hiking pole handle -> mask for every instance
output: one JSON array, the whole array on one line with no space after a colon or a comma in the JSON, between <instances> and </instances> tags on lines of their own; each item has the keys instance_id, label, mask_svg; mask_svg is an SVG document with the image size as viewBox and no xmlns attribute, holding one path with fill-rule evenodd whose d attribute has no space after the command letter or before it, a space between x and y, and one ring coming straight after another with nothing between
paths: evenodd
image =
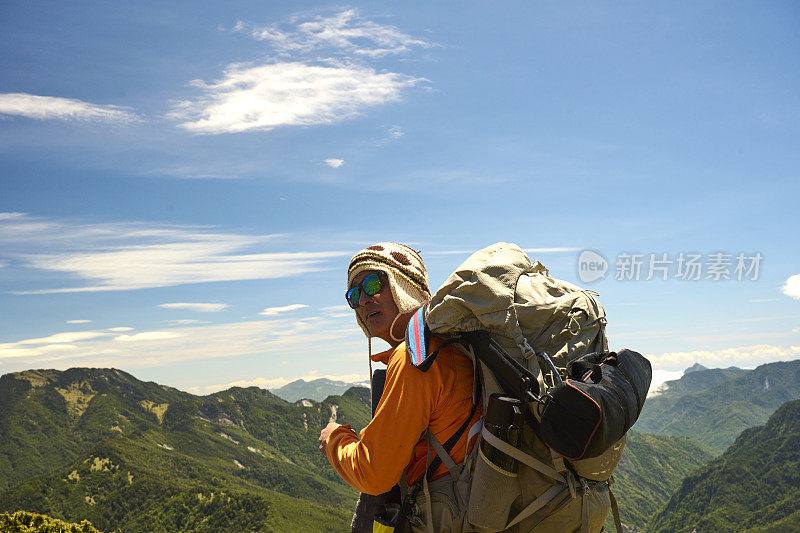
<instances>
[{"instance_id":1,"label":"hiking pole handle","mask_svg":"<svg viewBox=\"0 0 800 533\"><path fill-rule=\"evenodd\" d=\"M463 334L462 338L474 348L475 356L490 369L494 376L507 394L511 394L525 402L539 402L539 385L535 376L505 352L502 347L498 344L484 331L476 331Z\"/></svg>"}]
</instances>

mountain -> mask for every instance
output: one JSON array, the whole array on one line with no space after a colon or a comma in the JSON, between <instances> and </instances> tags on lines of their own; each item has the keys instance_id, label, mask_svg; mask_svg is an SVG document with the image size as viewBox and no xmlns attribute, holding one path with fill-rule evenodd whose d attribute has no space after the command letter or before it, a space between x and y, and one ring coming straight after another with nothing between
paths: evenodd
<instances>
[{"instance_id":1,"label":"mountain","mask_svg":"<svg viewBox=\"0 0 800 533\"><path fill-rule=\"evenodd\" d=\"M768 420L766 425L745 430L721 456L689 475L666 505L653 519L648 531L661 532L774 531L797 531L800 524L800 399L783 404Z\"/></svg>"},{"instance_id":2,"label":"mountain","mask_svg":"<svg viewBox=\"0 0 800 533\"><path fill-rule=\"evenodd\" d=\"M320 378L312 381L306 381L299 379L279 388L269 390L275 395L289 402L296 402L302 399L311 399L317 401L321 401L332 395L342 395L344 392L353 387L365 387L360 383L347 383L339 381L335 381L324 378Z\"/></svg>"},{"instance_id":3,"label":"mountain","mask_svg":"<svg viewBox=\"0 0 800 533\"><path fill-rule=\"evenodd\" d=\"M729 374L730 378L698 392L689 392L680 396L657 396L646 399L643 411L635 425L636 430L649 433L684 436L708 446L716 453L724 451L744 429L763 424L775 410L787 401L800 398L800 360L764 364L751 371L746 371L735 377L738 369ZM679 386L680 390L691 391L693 386L704 387L693 382L695 376L704 377L710 370L689 373L676 382L686 380L686 385Z\"/></svg>"},{"instance_id":4,"label":"mountain","mask_svg":"<svg viewBox=\"0 0 800 533\"><path fill-rule=\"evenodd\" d=\"M270 530L337 531L347 528L357 493L344 483L317 450L319 430L332 418L360 429L369 421L369 390L357 387L319 402L305 400L293 404L257 388L235 388L201 397L153 383L145 383L120 370L77 368L65 371L35 370L3 375L0 384L0 512L26 510L73 522L87 519L101 531L217 531Z\"/></svg>"},{"instance_id":5,"label":"mountain","mask_svg":"<svg viewBox=\"0 0 800 533\"><path fill-rule=\"evenodd\" d=\"M648 397L648 402L651 398L662 397L678 397L701 392L709 389L720 384L742 376L752 371L735 367L730 367L726 369L708 369L698 364L696 364L691 367L686 369L683 376L679 379L665 382Z\"/></svg>"},{"instance_id":6,"label":"mountain","mask_svg":"<svg viewBox=\"0 0 800 533\"><path fill-rule=\"evenodd\" d=\"M615 482L611 488L618 501L622 523L643 530L655 512L666 503L685 477L699 467L711 460L713 456L709 449L684 437L654 435L631 431L627 435L626 446L621 460L614 473ZM606 530L615 531L610 513Z\"/></svg>"},{"instance_id":7,"label":"mountain","mask_svg":"<svg viewBox=\"0 0 800 533\"><path fill-rule=\"evenodd\" d=\"M699 363L695 363L695 364L688 368L684 371L684 374L686 374L699 371L708 370L708 368L704 366Z\"/></svg>"},{"instance_id":8,"label":"mountain","mask_svg":"<svg viewBox=\"0 0 800 533\"><path fill-rule=\"evenodd\" d=\"M29 533L100 533L97 529L92 526L88 521L84 521L80 524L69 523L43 515L21 511L14 513L0 513L0 531L8 532Z\"/></svg>"}]
</instances>

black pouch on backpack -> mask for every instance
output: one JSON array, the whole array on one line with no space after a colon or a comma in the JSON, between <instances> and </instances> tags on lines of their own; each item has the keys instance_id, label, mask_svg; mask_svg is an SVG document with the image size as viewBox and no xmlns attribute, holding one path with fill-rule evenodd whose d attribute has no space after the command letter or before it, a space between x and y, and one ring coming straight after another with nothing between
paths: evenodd
<instances>
[{"instance_id":1,"label":"black pouch on backpack","mask_svg":"<svg viewBox=\"0 0 800 533\"><path fill-rule=\"evenodd\" d=\"M549 447L567 459L574 460L599 456L619 440L636 422L643 406L652 379L652 369L649 361L639 353L625 349L617 353L588 354L569 363L567 367L567 379L549 392L544 401L539 428L540 437Z\"/></svg>"}]
</instances>

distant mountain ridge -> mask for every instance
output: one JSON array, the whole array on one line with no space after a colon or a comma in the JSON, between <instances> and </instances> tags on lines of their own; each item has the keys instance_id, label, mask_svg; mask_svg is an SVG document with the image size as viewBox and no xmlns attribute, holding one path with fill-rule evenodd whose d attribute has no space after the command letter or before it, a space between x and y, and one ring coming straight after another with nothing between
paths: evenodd
<instances>
[{"instance_id":1,"label":"distant mountain ridge","mask_svg":"<svg viewBox=\"0 0 800 533\"><path fill-rule=\"evenodd\" d=\"M340 479L317 449L318 432L332 418L360 430L369 420L369 390L356 387L339 396L293 404L257 387L231 389L200 397L154 383L143 382L120 370L76 368L65 371L33 370L0 376L0 512L31 511L73 522L89 519L100 531L312 531L343 530L348 526L356 493Z\"/></svg>"},{"instance_id":2,"label":"distant mountain ridge","mask_svg":"<svg viewBox=\"0 0 800 533\"><path fill-rule=\"evenodd\" d=\"M725 369L709 369L697 363L691 367L687 368L681 378L664 382L657 390L653 391L648 398L663 397L675 397L693 393L698 393L735 378L739 377L753 370L741 369L733 366Z\"/></svg>"},{"instance_id":3,"label":"distant mountain ridge","mask_svg":"<svg viewBox=\"0 0 800 533\"><path fill-rule=\"evenodd\" d=\"M340 381L336 381L325 378L314 379L316 380L307 381L299 379L279 388L273 389L269 391L289 402L296 402L301 399L311 399L317 401L322 401L329 396L334 395L342 395L349 389L353 387L365 387L364 383L349 383Z\"/></svg>"},{"instance_id":4,"label":"distant mountain ridge","mask_svg":"<svg viewBox=\"0 0 800 533\"><path fill-rule=\"evenodd\" d=\"M800 531L800 400L793 400L783 405L770 417L765 425L745 430L720 457L689 475L661 512L654 517L648 531L660 533L674 532L759 531Z\"/></svg>"},{"instance_id":5,"label":"distant mountain ridge","mask_svg":"<svg viewBox=\"0 0 800 533\"><path fill-rule=\"evenodd\" d=\"M744 429L764 424L774 411L788 401L800 398L800 360L764 364L753 370L729 369L700 370L684 375L673 389L674 393L648 398L641 414L634 427L638 431L657 434L684 436L708 446L716 453L722 453Z\"/></svg>"},{"instance_id":6,"label":"distant mountain ridge","mask_svg":"<svg viewBox=\"0 0 800 533\"><path fill-rule=\"evenodd\" d=\"M369 389L356 387L318 402L310 399L290 403L263 389L238 387L205 396L196 396L155 383L143 382L120 370L75 368L66 371L34 370L0 376L0 512L31 511L76 523L88 518L100 531L336 531L347 530L356 492L344 484L317 449L318 432L331 419L350 424L358 431L370 421ZM632 431L613 486L625 524L641 529L682 483L682 479L711 458L712 450L681 436L653 435ZM683 423L694 429L703 420L762 401L764 411L778 397L792 394L794 382L800 382L800 362L767 364L717 385L684 396L648 399L644 408L655 402L656 412L674 417L686 398L701 408L688 414ZM730 420L721 419L717 430L730 431ZM754 382L766 391L753 393ZM689 373L703 375L708 369Z\"/></svg>"}]
</instances>

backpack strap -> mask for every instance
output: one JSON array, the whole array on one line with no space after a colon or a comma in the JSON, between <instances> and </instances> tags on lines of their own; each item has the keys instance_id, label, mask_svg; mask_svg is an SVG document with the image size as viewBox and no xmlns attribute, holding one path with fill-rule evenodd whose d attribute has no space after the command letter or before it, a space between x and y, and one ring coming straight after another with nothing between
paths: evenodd
<instances>
[{"instance_id":1,"label":"backpack strap","mask_svg":"<svg viewBox=\"0 0 800 533\"><path fill-rule=\"evenodd\" d=\"M616 499L611 490L611 485L615 482L613 475L607 481L609 493L612 512L615 525L617 533L623 533L623 530L620 518L618 506Z\"/></svg>"},{"instance_id":2,"label":"backpack strap","mask_svg":"<svg viewBox=\"0 0 800 533\"><path fill-rule=\"evenodd\" d=\"M427 428L423 434L424 437L429 434L441 448L441 455L437 448L437 456L429 463L424 476L427 478L432 477L443 461L452 475L453 471L447 463L447 461L455 465L449 453L467 429L476 412L478 403L473 401L473 405L468 417L451 437L442 445L438 441Z\"/></svg>"},{"instance_id":3,"label":"backpack strap","mask_svg":"<svg viewBox=\"0 0 800 533\"><path fill-rule=\"evenodd\" d=\"M553 468L541 461L513 446L492 434L484 428L482 431L482 438L498 450L514 458L530 467L538 471L542 474L566 486L569 484L564 476L559 473Z\"/></svg>"},{"instance_id":4,"label":"backpack strap","mask_svg":"<svg viewBox=\"0 0 800 533\"><path fill-rule=\"evenodd\" d=\"M416 311L409 321L405 338L407 351L412 365L424 372L430 368L438 353L439 349L429 352L429 341L431 334L429 329L426 324L424 319L427 306L423 306Z\"/></svg>"}]
</instances>

